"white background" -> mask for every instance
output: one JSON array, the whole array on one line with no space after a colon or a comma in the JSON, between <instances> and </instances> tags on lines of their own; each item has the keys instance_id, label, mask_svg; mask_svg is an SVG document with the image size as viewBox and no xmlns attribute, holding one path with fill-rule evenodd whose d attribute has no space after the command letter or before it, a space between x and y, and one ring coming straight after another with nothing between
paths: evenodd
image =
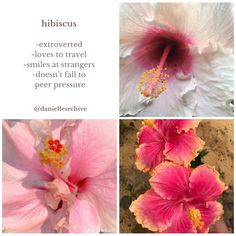
<instances>
[{"instance_id":1,"label":"white background","mask_svg":"<svg viewBox=\"0 0 236 236\"><path fill-rule=\"evenodd\" d=\"M118 26L119 16L119 4L112 1L76 1L72 0L66 1L50 1L42 0L38 1L26 0L21 1L5 1L2 10L4 15L1 15L1 57L4 58L1 64L1 95L4 94L4 100L1 99L1 114L6 118L106 118L117 118L118 114L118 91L119 69L119 30ZM72 88L56 90L46 89L34 90L34 82L39 81L47 81L47 79L37 79L31 75L34 70L23 67L24 63L37 60L31 56L35 49L40 50L35 45L40 42L78 42L83 39L84 49L87 49L87 61L96 63L96 67L89 72L86 80L87 88L83 89ZM58 106L56 105L69 106L79 105L88 107L88 112L34 112L33 109L35 105ZM43 18L46 22L49 19L63 21L76 21L79 27L41 27L41 21ZM74 82L83 82L83 79L75 79ZM68 82L65 78L58 82ZM59 80L51 78L50 82L55 81ZM42 59L46 62L50 60ZM68 49L69 52L74 49Z\"/></svg>"}]
</instances>

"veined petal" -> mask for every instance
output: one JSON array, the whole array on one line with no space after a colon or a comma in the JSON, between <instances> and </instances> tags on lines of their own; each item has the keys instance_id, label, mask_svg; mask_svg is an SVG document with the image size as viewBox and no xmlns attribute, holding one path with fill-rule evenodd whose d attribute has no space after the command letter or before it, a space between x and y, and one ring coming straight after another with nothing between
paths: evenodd
<instances>
[{"instance_id":1,"label":"veined petal","mask_svg":"<svg viewBox=\"0 0 236 236\"><path fill-rule=\"evenodd\" d=\"M180 32L184 33L194 40L195 44L203 46L210 42L215 42L220 43L227 47L232 47L233 43L233 7L232 3L226 3L159 3L155 14L156 16L156 21L164 27L177 30Z\"/></svg>"},{"instance_id":2,"label":"veined petal","mask_svg":"<svg viewBox=\"0 0 236 236\"><path fill-rule=\"evenodd\" d=\"M219 177L219 173L214 169L216 168L206 165L201 165L193 170L189 179L190 183L191 195L192 202L213 201L214 201L219 197L222 192L226 190L226 188L225 184L221 181Z\"/></svg>"},{"instance_id":3,"label":"veined petal","mask_svg":"<svg viewBox=\"0 0 236 236\"><path fill-rule=\"evenodd\" d=\"M170 160L177 164L184 165L185 167L189 166L190 162L198 155L198 151L201 150L205 142L199 138L193 130L189 130L187 133L183 132L179 134L177 134L172 137L166 142L165 147L164 153L166 157L167 160Z\"/></svg>"},{"instance_id":4,"label":"veined petal","mask_svg":"<svg viewBox=\"0 0 236 236\"><path fill-rule=\"evenodd\" d=\"M39 157L36 152L34 148L34 139L29 130L27 124L20 122L15 123L11 128L6 121L3 121L3 161L9 165L17 169L24 171L29 171L29 175L31 176L31 180L35 178L34 176L39 179L46 179L50 178L50 176L40 162Z\"/></svg>"},{"instance_id":5,"label":"veined petal","mask_svg":"<svg viewBox=\"0 0 236 236\"><path fill-rule=\"evenodd\" d=\"M116 204L117 204L116 200L117 192L116 166L116 160L109 170L102 174L96 177L86 179L82 186L78 186L78 190L79 192L78 197L83 200L89 201L92 205L96 207L101 220L101 231L105 233L110 232L116 232L116 222L117 208Z\"/></svg>"},{"instance_id":6,"label":"veined petal","mask_svg":"<svg viewBox=\"0 0 236 236\"><path fill-rule=\"evenodd\" d=\"M154 173L154 174L150 180L149 180L151 185L155 192L159 194L162 198L170 200L181 199L189 196L189 178L191 171L191 169L187 168L168 162L164 162L155 168Z\"/></svg>"},{"instance_id":7,"label":"veined petal","mask_svg":"<svg viewBox=\"0 0 236 236\"><path fill-rule=\"evenodd\" d=\"M177 207L179 208L175 210L175 216L172 221L172 224L163 232L166 233L195 233L197 232L194 227L193 223L189 219L187 211L188 211L187 207L181 204Z\"/></svg>"},{"instance_id":8,"label":"veined petal","mask_svg":"<svg viewBox=\"0 0 236 236\"><path fill-rule=\"evenodd\" d=\"M70 233L99 233L101 224L99 216L96 209L93 205L86 201L75 199L74 203L73 204L70 209L69 218L69 226L66 228L68 229Z\"/></svg>"},{"instance_id":9,"label":"veined petal","mask_svg":"<svg viewBox=\"0 0 236 236\"><path fill-rule=\"evenodd\" d=\"M160 94L157 98L146 104L145 109L139 112L138 116L142 117L143 116L147 116L151 117L158 116L181 117L182 116L191 117L195 115L196 97L195 95L196 83L195 79L191 77L190 79L183 80L174 78L170 78L165 91Z\"/></svg>"},{"instance_id":10,"label":"veined petal","mask_svg":"<svg viewBox=\"0 0 236 236\"><path fill-rule=\"evenodd\" d=\"M209 230L210 225L214 224L217 220L219 220L223 213L223 207L219 202L215 201L208 201L210 202L203 203L193 204L196 209L200 210L201 215L201 219L204 224L198 231L200 233L207 233Z\"/></svg>"},{"instance_id":11,"label":"veined petal","mask_svg":"<svg viewBox=\"0 0 236 236\"><path fill-rule=\"evenodd\" d=\"M143 226L143 227L147 228L152 231L157 232L162 232L168 228L172 223L172 221L178 209L178 206L175 201L167 200L166 200L161 197L155 192L153 190L149 190L144 194L140 196L137 200L133 201L130 207L130 211L133 212L136 217L137 222Z\"/></svg>"},{"instance_id":12,"label":"veined petal","mask_svg":"<svg viewBox=\"0 0 236 236\"><path fill-rule=\"evenodd\" d=\"M154 168L164 160L164 156L163 154L165 142L162 140L159 142L145 143L139 146L136 150L136 161L135 163L138 169L143 171L146 172L151 170Z\"/></svg>"},{"instance_id":13,"label":"veined petal","mask_svg":"<svg viewBox=\"0 0 236 236\"><path fill-rule=\"evenodd\" d=\"M161 136L157 131L157 130L151 127L144 125L146 126L143 126L138 134L138 141L139 145L145 143L162 142L163 140Z\"/></svg>"},{"instance_id":14,"label":"veined petal","mask_svg":"<svg viewBox=\"0 0 236 236\"><path fill-rule=\"evenodd\" d=\"M153 21L154 17L154 5L149 3L121 3L120 6L120 55L121 57L125 57L130 55L134 46L137 42L139 37L142 35L149 23Z\"/></svg>"},{"instance_id":15,"label":"veined petal","mask_svg":"<svg viewBox=\"0 0 236 236\"><path fill-rule=\"evenodd\" d=\"M41 232L41 228L47 218L48 214L47 208L44 204L44 190L30 191L26 189L24 191L20 184L15 184L14 188L15 194L11 191L11 193L7 193L3 195L3 228L5 232L12 233L23 233L30 232L37 233ZM10 187L13 187L12 184L10 185L4 182L3 192L8 192ZM16 191L20 189L21 193Z\"/></svg>"},{"instance_id":16,"label":"veined petal","mask_svg":"<svg viewBox=\"0 0 236 236\"><path fill-rule=\"evenodd\" d=\"M210 116L214 117L219 116L233 116L233 112L228 103L233 99L234 95L234 90L233 75L234 71L233 66L233 54L231 49L224 49L221 45L211 44L200 52L195 50L194 54L195 61L193 64L193 70L194 76L197 82L197 91L196 89L197 101L196 112L198 116Z\"/></svg>"},{"instance_id":17,"label":"veined petal","mask_svg":"<svg viewBox=\"0 0 236 236\"><path fill-rule=\"evenodd\" d=\"M78 129L73 132L72 141L70 150L71 162L71 172L69 178L72 183L76 184L80 181L86 178L93 177L97 176L105 172L111 168L116 158L116 120L84 120L78 125Z\"/></svg>"}]
</instances>

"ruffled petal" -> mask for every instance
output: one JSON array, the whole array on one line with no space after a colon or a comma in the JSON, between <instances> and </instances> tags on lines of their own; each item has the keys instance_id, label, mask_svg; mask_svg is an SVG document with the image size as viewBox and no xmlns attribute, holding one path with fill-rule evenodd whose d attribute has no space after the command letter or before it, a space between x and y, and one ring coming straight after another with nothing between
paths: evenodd
<instances>
[{"instance_id":1,"label":"ruffled petal","mask_svg":"<svg viewBox=\"0 0 236 236\"><path fill-rule=\"evenodd\" d=\"M194 207L200 210L201 215L201 219L204 223L204 225L200 228L197 229L199 233L207 233L209 230L210 225L215 224L215 222L219 220L223 213L223 207L219 202L215 201L211 201L204 203L194 204Z\"/></svg>"},{"instance_id":2,"label":"ruffled petal","mask_svg":"<svg viewBox=\"0 0 236 236\"><path fill-rule=\"evenodd\" d=\"M116 160L116 120L83 120L78 126L77 130L74 131L72 135L72 141L70 150L71 162L71 171L69 179L74 185L86 178L93 177L97 176L105 172L111 168L114 163L114 160Z\"/></svg>"},{"instance_id":3,"label":"ruffled petal","mask_svg":"<svg viewBox=\"0 0 236 236\"><path fill-rule=\"evenodd\" d=\"M116 204L117 190L116 167L116 162L114 162L110 169L101 175L93 178L89 178L85 180L82 186L78 186L78 190L79 192L78 196L79 198L90 202L97 210L101 220L101 232L116 232L116 224L117 208Z\"/></svg>"},{"instance_id":4,"label":"ruffled petal","mask_svg":"<svg viewBox=\"0 0 236 236\"><path fill-rule=\"evenodd\" d=\"M183 132L179 134L172 136L170 140L166 142L165 147L164 153L166 157L167 160L170 160L177 164L184 165L185 167L189 166L190 162L198 155L198 151L201 150L204 145L205 142L198 137L194 132L193 130L189 130L187 133Z\"/></svg>"},{"instance_id":5,"label":"ruffled petal","mask_svg":"<svg viewBox=\"0 0 236 236\"><path fill-rule=\"evenodd\" d=\"M171 200L181 199L189 196L189 178L191 171L191 169L187 168L168 162L164 162L155 168L154 173L151 179L149 180L151 185L155 192L159 194L162 198L166 199Z\"/></svg>"},{"instance_id":6,"label":"ruffled petal","mask_svg":"<svg viewBox=\"0 0 236 236\"><path fill-rule=\"evenodd\" d=\"M216 168L206 165L201 165L193 170L191 175L189 179L190 183L191 195L192 202L215 201L221 194L226 188L225 184L221 181L219 177L219 173L214 169Z\"/></svg>"},{"instance_id":7,"label":"ruffled petal","mask_svg":"<svg viewBox=\"0 0 236 236\"><path fill-rule=\"evenodd\" d=\"M183 131L187 132L191 129L195 130L195 128L197 128L200 122L200 120L194 119L189 120L187 119L180 119L182 120L177 120L176 123L177 132L181 133Z\"/></svg>"},{"instance_id":8,"label":"ruffled petal","mask_svg":"<svg viewBox=\"0 0 236 236\"><path fill-rule=\"evenodd\" d=\"M99 233L100 231L101 224L99 216L95 207L88 202L81 200L75 199L74 203L73 204L70 209L69 216L69 226L67 226L68 231L71 233Z\"/></svg>"},{"instance_id":9,"label":"ruffled petal","mask_svg":"<svg viewBox=\"0 0 236 236\"><path fill-rule=\"evenodd\" d=\"M164 161L164 157L163 153L165 142L162 140L159 141L161 142L145 143L139 146L136 150L136 159L135 163L138 169L143 171L146 172L151 170L154 168L163 161Z\"/></svg>"},{"instance_id":10,"label":"ruffled petal","mask_svg":"<svg viewBox=\"0 0 236 236\"><path fill-rule=\"evenodd\" d=\"M149 190L144 194L140 196L137 200L133 201L130 207L130 211L133 212L136 217L137 222L143 226L143 227L147 228L152 231L157 232L162 232L168 228L171 224L174 217L177 212L178 206L175 201L167 200L163 199L162 197L152 190Z\"/></svg>"},{"instance_id":11,"label":"ruffled petal","mask_svg":"<svg viewBox=\"0 0 236 236\"><path fill-rule=\"evenodd\" d=\"M172 117L180 117L184 116L187 117L191 117L195 115L196 99L195 92L196 86L196 82L194 78L190 77L190 78L185 80L173 78L170 78L165 91L158 97L147 104L146 103L145 109L139 112L137 116L143 117L141 116L157 117L155 116L161 117L165 116Z\"/></svg>"},{"instance_id":12,"label":"ruffled petal","mask_svg":"<svg viewBox=\"0 0 236 236\"><path fill-rule=\"evenodd\" d=\"M232 50L222 48L222 46L210 44L209 46L205 48L201 51L196 51L194 56L195 60L193 64L193 70L194 76L197 82L197 88L196 92L197 98L196 114L199 116L217 117L218 116L233 116L233 110L229 105L230 101L234 98L234 85L233 78L234 80L233 55Z\"/></svg>"},{"instance_id":13,"label":"ruffled petal","mask_svg":"<svg viewBox=\"0 0 236 236\"><path fill-rule=\"evenodd\" d=\"M233 7L232 3L159 3L155 15L156 15L156 19L162 27L173 29L186 34L190 38L194 40L195 44L203 46L210 42L215 42L220 43L227 47L232 47L233 43Z\"/></svg>"}]
</instances>

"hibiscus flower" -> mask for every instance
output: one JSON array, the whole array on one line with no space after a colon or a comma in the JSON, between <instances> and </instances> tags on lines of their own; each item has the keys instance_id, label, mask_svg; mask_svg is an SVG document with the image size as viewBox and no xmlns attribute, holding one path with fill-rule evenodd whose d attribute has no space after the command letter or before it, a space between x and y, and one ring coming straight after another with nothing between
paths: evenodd
<instances>
[{"instance_id":1,"label":"hibiscus flower","mask_svg":"<svg viewBox=\"0 0 236 236\"><path fill-rule=\"evenodd\" d=\"M70 120L30 120L32 121L18 122L14 123L6 121L3 122L3 226L4 232L46 232L50 233L55 232L67 232L71 233L86 232L116 232L116 122L113 120L82 120L78 121Z\"/></svg>"},{"instance_id":2,"label":"hibiscus flower","mask_svg":"<svg viewBox=\"0 0 236 236\"><path fill-rule=\"evenodd\" d=\"M138 142L139 146L136 150L136 165L139 170L145 171L150 171L154 169L157 165L164 161L171 161L177 164L183 165L188 167L191 161L198 155L198 151L201 150L205 142L199 138L195 132L195 129L198 125L200 121L198 120L176 120L145 120L144 125L141 130L138 134Z\"/></svg>"},{"instance_id":3,"label":"hibiscus flower","mask_svg":"<svg viewBox=\"0 0 236 236\"><path fill-rule=\"evenodd\" d=\"M218 172L214 168L207 165L202 165L194 169L188 168L168 162L164 162L157 167L154 174L150 180L150 183L152 188L141 196L131 204L130 209L135 215L138 223L152 231L156 232L175 233L205 233L209 231L209 226L219 220L223 212L222 205L216 200L226 188L225 184L220 181Z\"/></svg>"},{"instance_id":4,"label":"hibiscus flower","mask_svg":"<svg viewBox=\"0 0 236 236\"><path fill-rule=\"evenodd\" d=\"M219 116L233 116L233 112L232 108L233 102L233 7L231 3L133 3L122 3L120 6L121 11L120 16L120 112L121 116L129 115L148 116L185 116L183 117L204 116L212 117Z\"/></svg>"}]
</instances>

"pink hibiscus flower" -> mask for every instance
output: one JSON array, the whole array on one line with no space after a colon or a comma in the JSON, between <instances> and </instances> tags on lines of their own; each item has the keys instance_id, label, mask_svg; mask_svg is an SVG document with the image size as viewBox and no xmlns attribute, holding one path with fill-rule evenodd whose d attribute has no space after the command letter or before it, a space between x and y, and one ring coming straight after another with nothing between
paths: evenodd
<instances>
[{"instance_id":1,"label":"pink hibiscus flower","mask_svg":"<svg viewBox=\"0 0 236 236\"><path fill-rule=\"evenodd\" d=\"M33 121L18 122L10 126L8 121L3 121L3 224L4 232L68 232L72 233L85 232L116 232L116 122L111 120L85 120L77 121L69 120L65 121L57 120L53 121L47 120L31 120Z\"/></svg>"},{"instance_id":2,"label":"pink hibiscus flower","mask_svg":"<svg viewBox=\"0 0 236 236\"><path fill-rule=\"evenodd\" d=\"M138 134L138 142L139 146L136 150L136 165L138 169L146 172L154 169L157 165L166 160L171 161L178 164L183 165L187 167L190 163L197 155L199 150L201 150L204 144L204 143L196 134L194 130L198 125L200 121L198 120L145 120L144 125L141 130Z\"/></svg>"},{"instance_id":3,"label":"pink hibiscus flower","mask_svg":"<svg viewBox=\"0 0 236 236\"><path fill-rule=\"evenodd\" d=\"M168 162L164 162L155 169L155 173L150 180L150 182L152 189L148 191L132 203L129 209L135 214L137 222L150 230L155 232L176 233L198 233L208 232L210 225L215 223L219 219L223 212L222 205L216 201L219 196L226 188L223 182L220 181L218 172L212 167L206 165L202 165L194 169L184 167Z\"/></svg>"}]
</instances>

